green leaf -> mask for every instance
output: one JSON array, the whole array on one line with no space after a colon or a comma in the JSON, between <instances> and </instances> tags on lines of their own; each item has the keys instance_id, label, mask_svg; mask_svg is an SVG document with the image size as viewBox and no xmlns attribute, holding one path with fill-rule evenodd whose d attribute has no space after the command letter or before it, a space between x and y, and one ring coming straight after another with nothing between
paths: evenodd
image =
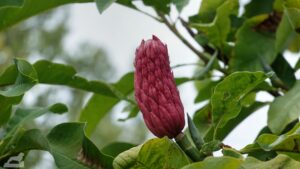
<instances>
[{"instance_id":1,"label":"green leaf","mask_svg":"<svg viewBox=\"0 0 300 169\"><path fill-rule=\"evenodd\" d=\"M286 133L282 135L278 136L271 134L263 134L260 136L259 137L256 142L260 145L261 148L267 151L274 150L285 151L289 151L300 152L300 144L299 146L300 140L300 124L298 123L293 129Z\"/></svg>"},{"instance_id":2,"label":"green leaf","mask_svg":"<svg viewBox=\"0 0 300 169\"><path fill-rule=\"evenodd\" d=\"M294 8L294 7L292 8L285 8L285 13L286 13L288 18L290 22L293 27L294 30L298 33L300 33L300 7L298 8Z\"/></svg>"},{"instance_id":3,"label":"green leaf","mask_svg":"<svg viewBox=\"0 0 300 169\"><path fill-rule=\"evenodd\" d=\"M283 52L288 46L291 42L294 36L293 29L290 23L286 13L284 13L282 17L281 21L277 29L276 33L276 37L275 48L277 53Z\"/></svg>"},{"instance_id":4,"label":"green leaf","mask_svg":"<svg viewBox=\"0 0 300 169\"><path fill-rule=\"evenodd\" d=\"M21 102L22 98L22 96L14 97L5 97L0 95L0 126L4 125L9 119L11 115L12 106Z\"/></svg>"},{"instance_id":5,"label":"green leaf","mask_svg":"<svg viewBox=\"0 0 300 169\"><path fill-rule=\"evenodd\" d=\"M300 162L298 162L292 159L285 155L278 155L277 157L269 161L261 161L256 159L252 157L248 157L242 165L241 167L244 169L265 169L269 168L276 169L292 169L299 168L300 166Z\"/></svg>"},{"instance_id":6,"label":"green leaf","mask_svg":"<svg viewBox=\"0 0 300 169\"><path fill-rule=\"evenodd\" d=\"M137 158L140 150L142 146L143 145L139 145L121 153L114 159L113 164L113 168L116 169L131 169L136 163Z\"/></svg>"},{"instance_id":7,"label":"green leaf","mask_svg":"<svg viewBox=\"0 0 300 169\"><path fill-rule=\"evenodd\" d=\"M295 34L295 35L291 41L288 47L288 50L292 52L296 53L300 52L300 34Z\"/></svg>"},{"instance_id":8,"label":"green leaf","mask_svg":"<svg viewBox=\"0 0 300 169\"><path fill-rule=\"evenodd\" d=\"M242 162L242 160L240 159L235 158L231 157L223 156L225 157L209 157L204 160L204 161L191 164L182 168L183 169L239 169Z\"/></svg>"},{"instance_id":9,"label":"green leaf","mask_svg":"<svg viewBox=\"0 0 300 169\"><path fill-rule=\"evenodd\" d=\"M194 103L198 103L209 99L211 96L215 87L219 82L220 81L213 81L210 79L204 79L206 80L199 81L195 81L195 85L197 90L198 90L198 93L194 101Z\"/></svg>"},{"instance_id":10,"label":"green leaf","mask_svg":"<svg viewBox=\"0 0 300 169\"><path fill-rule=\"evenodd\" d=\"M224 127L218 129L216 135L215 133L217 139L221 140L225 139L227 135L231 133L234 129L237 126L244 120L249 116L259 109L266 105L266 103L260 102L256 102L251 105L252 106L247 107L243 107L240 113L234 118L228 121L230 122L226 123ZM207 125L206 131L207 129L207 131L205 135L205 140L208 141L213 139L214 129L215 128L211 125Z\"/></svg>"},{"instance_id":11,"label":"green leaf","mask_svg":"<svg viewBox=\"0 0 300 169\"><path fill-rule=\"evenodd\" d=\"M240 103L244 96L265 80L268 76L262 72L237 72L228 76L221 82L216 86L213 94L211 98L212 112L212 117L215 129L215 134L219 128L224 127L229 120L235 118L240 112L242 107Z\"/></svg>"},{"instance_id":12,"label":"green leaf","mask_svg":"<svg viewBox=\"0 0 300 169\"><path fill-rule=\"evenodd\" d=\"M229 148L225 147L223 148L222 149L222 154L225 156L233 157L236 158L243 159L243 158L242 154L241 154L236 150L232 148Z\"/></svg>"},{"instance_id":13,"label":"green leaf","mask_svg":"<svg viewBox=\"0 0 300 169\"><path fill-rule=\"evenodd\" d=\"M244 70L253 71L259 71L263 70L262 63L271 64L276 56L275 43L275 39L273 34L260 32L255 28L258 24L262 22L269 17L267 15L262 15L249 19L248 19L238 31L236 37L236 43L234 49L234 54L230 60L229 64L231 72Z\"/></svg>"},{"instance_id":14,"label":"green leaf","mask_svg":"<svg viewBox=\"0 0 300 169\"><path fill-rule=\"evenodd\" d=\"M24 5L20 8L1 8L0 11L0 31L2 31L6 28L15 24L32 16L36 15L40 13L59 6L72 3L76 3L93 2L93 0L49 0L45 1L35 0L24 0Z\"/></svg>"},{"instance_id":15,"label":"green leaf","mask_svg":"<svg viewBox=\"0 0 300 169\"><path fill-rule=\"evenodd\" d=\"M193 17L198 21L196 22L205 23L209 23L213 21L215 17L216 13L218 7L224 3L224 1L222 0L213 0L215 1L207 0L202 0L201 3L200 10L199 8L199 13L195 16ZM190 18L190 19L194 20L191 18Z\"/></svg>"},{"instance_id":16,"label":"green leaf","mask_svg":"<svg viewBox=\"0 0 300 169\"><path fill-rule=\"evenodd\" d=\"M117 0L95 0L97 7L97 8L99 11L101 13L108 8L111 4L115 2Z\"/></svg>"},{"instance_id":17,"label":"green leaf","mask_svg":"<svg viewBox=\"0 0 300 169\"><path fill-rule=\"evenodd\" d=\"M121 102L121 98L126 98L128 94L130 94L133 90L133 73L129 73L125 75L116 83L115 84L111 84L110 88L113 93L119 97L115 98L117 97L111 97L103 95L95 94L93 95L85 106L83 110L81 111L79 120L83 122L87 122L86 132L88 136L90 136L101 120L120 100Z\"/></svg>"},{"instance_id":18,"label":"green leaf","mask_svg":"<svg viewBox=\"0 0 300 169\"><path fill-rule=\"evenodd\" d=\"M285 84L290 88L296 83L295 71L294 70L282 55L279 55L271 65L273 70L276 74L284 83Z\"/></svg>"},{"instance_id":19,"label":"green leaf","mask_svg":"<svg viewBox=\"0 0 300 169\"><path fill-rule=\"evenodd\" d=\"M170 6L171 0L143 0L143 3L148 6L150 6L156 9L156 10L165 14L169 14L170 10Z\"/></svg>"},{"instance_id":20,"label":"green leaf","mask_svg":"<svg viewBox=\"0 0 300 169\"><path fill-rule=\"evenodd\" d=\"M206 134L211 127L212 125L211 108L210 104L208 104L196 111L193 117L193 121L199 131L203 136L206 135Z\"/></svg>"},{"instance_id":21,"label":"green leaf","mask_svg":"<svg viewBox=\"0 0 300 169\"><path fill-rule=\"evenodd\" d=\"M276 134L280 134L287 125L291 122L296 119L300 116L299 106L300 92L299 93L300 87L300 82L297 82L293 87L292 89L287 92L284 96L278 97L271 103L270 108L268 112L268 126L272 132Z\"/></svg>"},{"instance_id":22,"label":"green leaf","mask_svg":"<svg viewBox=\"0 0 300 169\"><path fill-rule=\"evenodd\" d=\"M57 63L53 63L49 61L43 60L42 60L35 63L34 67L38 75L39 83L55 85L65 85L71 87L88 91L100 94L107 96L116 97L109 84L105 82L97 81L89 81L82 77L76 75L76 71L73 67L66 65Z\"/></svg>"},{"instance_id":23,"label":"green leaf","mask_svg":"<svg viewBox=\"0 0 300 169\"><path fill-rule=\"evenodd\" d=\"M130 143L118 142L114 142L116 143L112 143L108 145L101 149L101 153L102 151L103 153L112 157L117 157L119 154L132 148L136 146L135 145Z\"/></svg>"},{"instance_id":24,"label":"green leaf","mask_svg":"<svg viewBox=\"0 0 300 169\"><path fill-rule=\"evenodd\" d=\"M9 157L14 154L31 150L44 150L49 151L54 158L56 164L58 168L71 169L79 169L98 168L102 168L112 169L112 157L107 156L100 152L94 144L86 137L84 133L84 129L85 125L82 123L64 123L54 127L46 137L42 133L42 132L36 129L26 131L20 138L14 141L14 148L6 154L0 156L0 161L4 159Z\"/></svg>"},{"instance_id":25,"label":"green leaf","mask_svg":"<svg viewBox=\"0 0 300 169\"><path fill-rule=\"evenodd\" d=\"M176 7L179 12L181 12L184 7L189 3L189 0L172 0L172 2Z\"/></svg>"},{"instance_id":26,"label":"green leaf","mask_svg":"<svg viewBox=\"0 0 300 169\"><path fill-rule=\"evenodd\" d=\"M179 169L184 166L190 163L189 159L185 154L177 145L177 144L165 137L160 139L158 138L149 140L144 144L139 152L134 168L143 168L160 169L164 168L173 169Z\"/></svg>"},{"instance_id":27,"label":"green leaf","mask_svg":"<svg viewBox=\"0 0 300 169\"><path fill-rule=\"evenodd\" d=\"M32 120L38 117L43 115L48 112L56 113L61 114L67 111L68 110L66 106L60 103L56 103L58 104L55 104L46 108L38 108L26 109L18 108L15 113L14 115L9 121L6 128L7 128L8 133L6 134L6 138L10 137L11 136L21 127L27 122Z\"/></svg>"},{"instance_id":28,"label":"green leaf","mask_svg":"<svg viewBox=\"0 0 300 169\"><path fill-rule=\"evenodd\" d=\"M252 0L250 3L245 6L245 11L244 16L245 16L249 18L257 15L264 14L268 14L272 12L273 10L273 8L274 0L266 0L262 1L258 0Z\"/></svg>"},{"instance_id":29,"label":"green leaf","mask_svg":"<svg viewBox=\"0 0 300 169\"><path fill-rule=\"evenodd\" d=\"M17 76L13 85L6 90L0 90L0 95L7 97L15 97L23 95L23 94L34 86L38 81L37 77L37 73L33 67L30 63L22 59L15 59L15 64L17 72ZM4 75L7 76L7 74Z\"/></svg>"},{"instance_id":30,"label":"green leaf","mask_svg":"<svg viewBox=\"0 0 300 169\"><path fill-rule=\"evenodd\" d=\"M57 107L67 107L61 104L55 104L51 106L46 108L40 108L26 109L18 108L15 113L14 115L9 121L5 129L7 133L6 134L3 140L4 140L4 144L0 144L0 155L4 153L8 150L13 146L14 142L19 136L22 133L21 130L22 129L24 124L38 117L43 115L48 112L59 113L63 113L62 110L57 111Z\"/></svg>"},{"instance_id":31,"label":"green leaf","mask_svg":"<svg viewBox=\"0 0 300 169\"><path fill-rule=\"evenodd\" d=\"M23 0L1 0L0 3L0 8L5 7L21 7L23 4Z\"/></svg>"},{"instance_id":32,"label":"green leaf","mask_svg":"<svg viewBox=\"0 0 300 169\"><path fill-rule=\"evenodd\" d=\"M239 4L237 0L228 0L218 7L217 10L216 15L214 19L211 23L193 23L192 26L207 35L209 41L217 47L221 48L221 49L225 48L226 44L227 36L229 34L231 26L231 22L230 18L230 14L237 15Z\"/></svg>"},{"instance_id":33,"label":"green leaf","mask_svg":"<svg viewBox=\"0 0 300 169\"><path fill-rule=\"evenodd\" d=\"M88 136L90 136L96 128L98 124L105 115L107 115L109 112L119 101L118 99L111 97L100 95L95 94L90 98L88 102L85 106L83 110L81 111L79 120L82 122L86 122L87 123L86 132Z\"/></svg>"}]
</instances>

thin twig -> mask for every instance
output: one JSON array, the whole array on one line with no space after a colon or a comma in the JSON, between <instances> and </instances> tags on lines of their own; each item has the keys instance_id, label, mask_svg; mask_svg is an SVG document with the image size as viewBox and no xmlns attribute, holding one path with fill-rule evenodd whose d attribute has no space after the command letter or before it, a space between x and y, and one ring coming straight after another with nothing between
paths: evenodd
<instances>
[{"instance_id":1,"label":"thin twig","mask_svg":"<svg viewBox=\"0 0 300 169\"><path fill-rule=\"evenodd\" d=\"M209 59L199 51L192 45L180 34L176 28L176 26L170 23L166 17L165 16L165 15L159 12L157 12L159 16L160 16L162 20L166 25L180 40L196 54L205 64L208 63Z\"/></svg>"}]
</instances>

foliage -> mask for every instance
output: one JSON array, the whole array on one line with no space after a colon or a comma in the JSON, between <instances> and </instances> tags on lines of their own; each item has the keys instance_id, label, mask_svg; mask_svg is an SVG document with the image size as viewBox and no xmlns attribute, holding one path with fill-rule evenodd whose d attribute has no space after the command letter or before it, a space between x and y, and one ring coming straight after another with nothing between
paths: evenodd
<instances>
[{"instance_id":1,"label":"foliage","mask_svg":"<svg viewBox=\"0 0 300 169\"><path fill-rule=\"evenodd\" d=\"M197 137L203 137L205 142L198 150L204 156L202 161L192 161L176 143L166 137L151 139L140 145L120 142L111 144L101 149L95 144L96 140L92 136L96 131L98 125L118 103L122 102L128 115L123 121L136 117L139 110L133 97L133 72L125 73L121 79L114 83L107 82L105 78L93 76L93 80L85 74L81 74L76 71L81 67L78 62L58 63L52 61L56 54L66 59L70 56L60 47L61 39L58 44L50 38L50 42L53 46L43 43L36 44L42 49L51 46L50 50L44 50L46 56L50 56L32 63L25 58L20 58L22 54L29 56L33 46L5 44L11 48L7 53L7 48L0 45L1 54L15 56L13 65L7 65L8 59L4 61L5 66L1 67L0 86L0 168L12 156L24 153L26 157L31 150L39 150L48 151L53 157L58 168L109 168L124 169L151 168L189 169L198 168L226 168L230 169L239 168L251 169L258 168L300 168L299 127L299 82L294 73L299 69L300 59L294 68L289 64L284 56L285 51L300 52L299 38L300 28L300 0L268 0L264 1L254 0L247 4L243 13L239 14L240 3L236 0L202 0L201 5L197 14L189 17L188 22L181 18L180 13L188 3L188 0L142 0L144 5L151 8L155 11L155 15L146 13L131 0L96 0L95 4L101 14L106 11L112 3L116 3L126 6L131 9L145 13L165 25L188 47L199 57L198 71L191 77L176 78L176 84L179 85L189 81L195 83L195 88L198 93L194 103L202 102L204 106L195 112L192 121L196 124L192 132L199 132ZM76 108L79 113L79 118L74 118L69 122L58 124L47 132L41 127L28 127L36 118L50 114L60 117L65 112L73 113L75 105L71 106L69 111L65 104L59 103L27 108L22 102L25 94L41 84L63 87L82 93L80 103ZM13 37L9 31L15 29L12 25L51 9L70 3L88 3L92 0L48 0L44 2L36 0L5 0L0 2L0 29L4 37ZM235 149L221 143L231 131L246 118L265 105L270 105L268 112L268 124L259 134L254 142L240 150ZM205 51L201 52L181 34L177 28L179 24L185 28L189 34ZM275 98L273 102L259 102L257 96L258 92L267 92ZM55 34L66 34L65 26L57 27L57 32L41 32L49 37ZM175 6L178 13L177 23L170 20L171 6ZM95 48L83 44L83 50L96 49L92 55L96 56L103 54ZM26 33L20 38L9 38L13 41L26 43ZM214 151L222 150L223 156L219 157L212 156ZM93 94L83 107L82 103L88 93ZM90 58L82 58L79 62L91 59L90 64L95 61ZM30 30L36 27L30 27L26 30L29 36ZM221 75L216 79L216 74Z\"/></svg>"}]
</instances>

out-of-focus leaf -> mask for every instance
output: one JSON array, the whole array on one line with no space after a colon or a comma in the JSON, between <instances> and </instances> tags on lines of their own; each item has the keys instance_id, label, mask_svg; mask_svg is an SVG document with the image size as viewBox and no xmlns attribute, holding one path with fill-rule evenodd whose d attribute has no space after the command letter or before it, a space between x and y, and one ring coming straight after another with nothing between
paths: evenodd
<instances>
[{"instance_id":1,"label":"out-of-focus leaf","mask_svg":"<svg viewBox=\"0 0 300 169\"><path fill-rule=\"evenodd\" d=\"M106 10L110 5L116 1L117 0L95 0L97 6L97 10L98 9L100 13L104 12L104 10Z\"/></svg>"},{"instance_id":2,"label":"out-of-focus leaf","mask_svg":"<svg viewBox=\"0 0 300 169\"><path fill-rule=\"evenodd\" d=\"M293 27L294 30L298 33L300 33L300 6L299 8L291 7L292 8L287 8L285 9L285 13L286 13L288 18L290 22Z\"/></svg>"},{"instance_id":3,"label":"out-of-focus leaf","mask_svg":"<svg viewBox=\"0 0 300 169\"><path fill-rule=\"evenodd\" d=\"M277 29L276 34L276 41L275 46L277 53L279 53L285 50L291 42L293 39L295 35L293 31L293 29L286 14L284 13L282 17L281 21Z\"/></svg>"},{"instance_id":4,"label":"out-of-focus leaf","mask_svg":"<svg viewBox=\"0 0 300 169\"><path fill-rule=\"evenodd\" d=\"M256 159L252 157L248 157L245 161L246 162L242 163L241 168L246 169L265 169L269 168L276 169L292 169L299 168L300 166L300 162L298 162L292 159L285 155L278 155L277 157L269 161L261 161Z\"/></svg>"},{"instance_id":5,"label":"out-of-focus leaf","mask_svg":"<svg viewBox=\"0 0 300 169\"><path fill-rule=\"evenodd\" d=\"M1 0L0 3L0 8L5 7L21 7L23 4L23 0Z\"/></svg>"},{"instance_id":6,"label":"out-of-focus leaf","mask_svg":"<svg viewBox=\"0 0 300 169\"><path fill-rule=\"evenodd\" d=\"M76 3L93 2L93 0L49 0L45 1L35 0L24 0L24 5L20 8L0 8L0 31L4 30L4 29L17 23L30 17L38 14L47 10L63 5L71 3Z\"/></svg>"},{"instance_id":7,"label":"out-of-focus leaf","mask_svg":"<svg viewBox=\"0 0 300 169\"><path fill-rule=\"evenodd\" d=\"M292 52L296 53L300 52L300 34L295 34L288 47L288 50Z\"/></svg>"},{"instance_id":8,"label":"out-of-focus leaf","mask_svg":"<svg viewBox=\"0 0 300 169\"><path fill-rule=\"evenodd\" d=\"M156 9L156 10L165 14L168 14L170 12L170 8L171 0L143 0L143 1L145 5L150 6Z\"/></svg>"},{"instance_id":9,"label":"out-of-focus leaf","mask_svg":"<svg viewBox=\"0 0 300 169\"><path fill-rule=\"evenodd\" d=\"M243 25L238 31L236 37L237 38L235 47L234 48L234 54L229 63L232 72L237 71L245 70L252 71L259 71L263 70L262 63L264 62L268 64L272 63L276 56L275 47L275 40L274 35L266 32L266 33L259 32L255 27L256 26L263 21L268 18L268 15L261 15L250 19L246 21Z\"/></svg>"},{"instance_id":10,"label":"out-of-focus leaf","mask_svg":"<svg viewBox=\"0 0 300 169\"><path fill-rule=\"evenodd\" d=\"M216 86L213 94L211 98L212 112L212 117L215 129L215 134L219 128L224 127L228 121L236 117L240 112L242 107L240 103L244 96L252 90L259 84L263 82L268 76L262 72L237 72L228 76L221 82Z\"/></svg>"},{"instance_id":11,"label":"out-of-focus leaf","mask_svg":"<svg viewBox=\"0 0 300 169\"><path fill-rule=\"evenodd\" d=\"M300 153L296 152L291 152L277 151L277 154L282 154L288 156L293 159L299 161L300 161Z\"/></svg>"},{"instance_id":12,"label":"out-of-focus leaf","mask_svg":"<svg viewBox=\"0 0 300 169\"><path fill-rule=\"evenodd\" d=\"M252 0L250 3L245 6L245 11L244 16L245 16L249 18L257 15L264 14L268 14L272 12L273 10L273 8L274 0L266 0L262 1L258 0Z\"/></svg>"},{"instance_id":13,"label":"out-of-focus leaf","mask_svg":"<svg viewBox=\"0 0 300 169\"><path fill-rule=\"evenodd\" d=\"M193 23L192 26L207 35L208 38L211 43L215 45L215 46L223 49L226 45L227 35L229 34L231 25L230 16L232 14L237 15L239 4L238 0L230 0L226 1L221 5L217 8L216 15L213 21L210 23L202 24L204 23Z\"/></svg>"},{"instance_id":14,"label":"out-of-focus leaf","mask_svg":"<svg viewBox=\"0 0 300 169\"><path fill-rule=\"evenodd\" d=\"M209 79L204 79L206 80L199 81L195 81L195 85L198 92L198 93L194 101L196 103L198 103L209 99L211 96L215 87L219 82L220 81L212 81Z\"/></svg>"},{"instance_id":15,"label":"out-of-focus leaf","mask_svg":"<svg viewBox=\"0 0 300 169\"><path fill-rule=\"evenodd\" d=\"M296 81L295 72L294 70L282 55L279 55L272 64L272 68L276 74L284 83L285 84L290 88L294 85Z\"/></svg>"},{"instance_id":16,"label":"out-of-focus leaf","mask_svg":"<svg viewBox=\"0 0 300 169\"><path fill-rule=\"evenodd\" d=\"M129 143L120 142L116 142L111 144L110 144L101 149L101 153L102 151L103 153L112 157L116 157L117 156L121 153L130 149L136 146L136 145Z\"/></svg>"},{"instance_id":17,"label":"out-of-focus leaf","mask_svg":"<svg viewBox=\"0 0 300 169\"><path fill-rule=\"evenodd\" d=\"M300 96L300 91L299 93L300 87L300 82L297 82L293 87L292 89L287 92L284 96L278 97L271 103L270 108L268 112L268 126L272 132L276 134L280 134L287 125L291 122L296 119L300 116L299 106L300 106L299 102Z\"/></svg>"},{"instance_id":18,"label":"out-of-focus leaf","mask_svg":"<svg viewBox=\"0 0 300 169\"><path fill-rule=\"evenodd\" d=\"M242 162L244 162L240 159L231 157L223 156L225 157L209 157L207 158L203 161L191 164L182 168L183 169L239 169Z\"/></svg>"},{"instance_id":19,"label":"out-of-focus leaf","mask_svg":"<svg viewBox=\"0 0 300 169\"><path fill-rule=\"evenodd\" d=\"M132 118L136 117L138 115L139 109L137 105L135 104L129 103L131 104L127 105L124 109L124 112L128 112L128 116L125 118L119 119L119 121L125 121Z\"/></svg>"},{"instance_id":20,"label":"out-of-focus leaf","mask_svg":"<svg viewBox=\"0 0 300 169\"><path fill-rule=\"evenodd\" d=\"M184 7L189 3L189 0L172 0L172 2L176 7L179 12L181 12Z\"/></svg>"},{"instance_id":21,"label":"out-of-focus leaf","mask_svg":"<svg viewBox=\"0 0 300 169\"><path fill-rule=\"evenodd\" d=\"M88 102L85 106L83 110L81 111L79 120L82 122L86 122L87 123L86 130L87 135L90 136L97 126L98 124L105 115L107 115L112 108L119 102L119 100L115 98L101 95L95 94L90 98Z\"/></svg>"},{"instance_id":22,"label":"out-of-focus leaf","mask_svg":"<svg viewBox=\"0 0 300 169\"><path fill-rule=\"evenodd\" d=\"M208 131L212 126L212 121L211 108L210 104L208 104L206 105L200 109L196 111L193 117L193 121L195 125L199 131L202 136L205 136ZM208 141L210 140L205 140Z\"/></svg>"},{"instance_id":23,"label":"out-of-focus leaf","mask_svg":"<svg viewBox=\"0 0 300 169\"><path fill-rule=\"evenodd\" d=\"M80 114L79 120L83 122L87 122L86 131L87 135L90 136L94 130L97 126L97 125L106 114L123 98L126 98L129 93L133 91L133 73L129 73L125 75L116 83L112 84L110 88L114 94L118 96L116 97L111 97L103 95L98 94L94 94L90 99L83 109Z\"/></svg>"},{"instance_id":24,"label":"out-of-focus leaf","mask_svg":"<svg viewBox=\"0 0 300 169\"><path fill-rule=\"evenodd\" d=\"M18 153L22 153L29 150L43 150L48 151L54 158L56 164L58 168L71 169L87 169L92 167L97 168L102 168L112 169L112 164L113 158L106 155L99 151L95 145L86 137L84 133L84 129L85 125L82 123L64 123L54 127L46 137L42 133L42 132L36 129L26 131L19 139L13 140L13 144L14 146L11 151L10 151L3 156L0 155L0 161Z\"/></svg>"},{"instance_id":25,"label":"out-of-focus leaf","mask_svg":"<svg viewBox=\"0 0 300 169\"><path fill-rule=\"evenodd\" d=\"M143 168L160 169L165 168L176 169L180 169L184 166L190 163L190 160L185 154L177 145L177 144L167 138L155 138L157 139L152 139L148 141L144 144L139 152L134 168Z\"/></svg>"}]
</instances>

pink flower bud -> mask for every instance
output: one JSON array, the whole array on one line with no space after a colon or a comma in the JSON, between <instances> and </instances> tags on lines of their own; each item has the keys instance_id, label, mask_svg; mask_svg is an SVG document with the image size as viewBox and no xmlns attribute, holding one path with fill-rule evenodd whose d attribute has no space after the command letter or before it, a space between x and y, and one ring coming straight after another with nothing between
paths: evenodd
<instances>
[{"instance_id":1,"label":"pink flower bud","mask_svg":"<svg viewBox=\"0 0 300 169\"><path fill-rule=\"evenodd\" d=\"M140 46L136 49L135 67L136 69L134 82L135 96L139 107L143 115L144 121L151 132L158 137L168 136L170 138L176 137L182 130L185 124L184 117L184 111L177 88L175 83L173 74L171 70L167 48L155 35L153 38L146 41L142 41Z\"/></svg>"}]
</instances>

